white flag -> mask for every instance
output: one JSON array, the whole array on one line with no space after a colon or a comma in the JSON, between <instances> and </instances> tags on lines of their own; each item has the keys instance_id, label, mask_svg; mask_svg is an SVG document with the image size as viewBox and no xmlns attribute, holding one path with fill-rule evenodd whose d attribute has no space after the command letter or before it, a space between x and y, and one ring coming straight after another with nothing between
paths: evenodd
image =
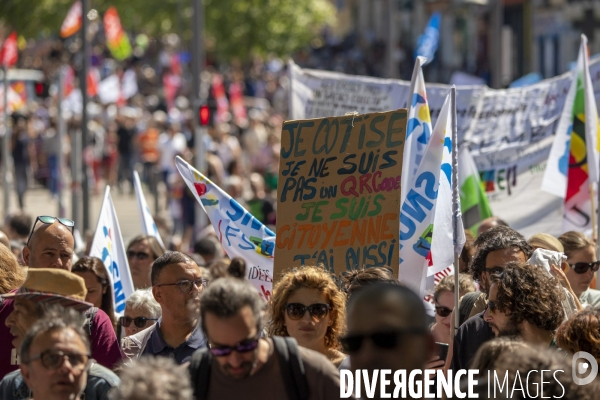
<instances>
[{"instance_id":1,"label":"white flag","mask_svg":"<svg viewBox=\"0 0 600 400\"><path fill-rule=\"evenodd\" d=\"M126 249L124 245L115 209L110 194L110 186L107 185L89 256L97 257L101 259L108 271L113 291L115 306L115 312L120 313L124 312L126 299L133 293L134 289L126 255Z\"/></svg>"},{"instance_id":2,"label":"white flag","mask_svg":"<svg viewBox=\"0 0 600 400\"><path fill-rule=\"evenodd\" d=\"M243 258L247 265L246 276L253 284L264 299L268 301L271 297L273 281L273 267L275 240L275 234L247 211L234 199L180 157L176 157L176 166L187 185L207 214L217 234L222 247L230 258L239 257Z\"/></svg>"},{"instance_id":3,"label":"white flag","mask_svg":"<svg viewBox=\"0 0 600 400\"><path fill-rule=\"evenodd\" d=\"M449 93L444 103L421 162L414 179L411 184L401 207L400 228L400 257L399 276L400 280L423 297L426 292L426 278L431 259L431 244L433 236L436 205L439 194L440 178L444 153L447 148L446 134L452 132L450 112L451 108L451 97ZM451 199L451 190L448 197Z\"/></svg>"},{"instance_id":4,"label":"white flag","mask_svg":"<svg viewBox=\"0 0 600 400\"><path fill-rule=\"evenodd\" d=\"M133 171L134 181L134 185L137 199L138 207L142 224L142 232L146 235L152 236L156 238L163 249L165 249L165 247L151 212L150 211L145 198L137 171Z\"/></svg>"},{"instance_id":5,"label":"white flag","mask_svg":"<svg viewBox=\"0 0 600 400\"><path fill-rule=\"evenodd\" d=\"M434 218L433 233L431 241L431 255L432 263L428 269L427 290L434 289L434 277L438 274L449 275L454 273L453 263L455 253L460 254L466 240L460 210L460 198L458 194L457 175L457 145L455 91L454 85L449 95L451 102L447 110L448 114L440 117L445 119L445 132L441 170L437 199L434 209Z\"/></svg>"},{"instance_id":6,"label":"white flag","mask_svg":"<svg viewBox=\"0 0 600 400\"><path fill-rule=\"evenodd\" d=\"M98 85L98 96L102 104L116 103L119 99L121 95L121 84L119 78L116 74L113 74L101 81Z\"/></svg>"},{"instance_id":7,"label":"white flag","mask_svg":"<svg viewBox=\"0 0 600 400\"><path fill-rule=\"evenodd\" d=\"M431 121L426 92L425 83L421 66L427 60L423 57L417 57L414 68L411 82L411 86L407 105L409 109L408 114L406 137L404 148L403 159L401 185L401 193L400 204L403 203L409 190L423 156L431 135Z\"/></svg>"}]
</instances>

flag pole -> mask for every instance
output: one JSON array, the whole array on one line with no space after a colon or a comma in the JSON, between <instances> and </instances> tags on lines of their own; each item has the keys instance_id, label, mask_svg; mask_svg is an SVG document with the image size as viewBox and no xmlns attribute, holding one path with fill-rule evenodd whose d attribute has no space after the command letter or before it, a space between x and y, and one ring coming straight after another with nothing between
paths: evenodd
<instances>
[{"instance_id":1,"label":"flag pole","mask_svg":"<svg viewBox=\"0 0 600 400\"><path fill-rule=\"evenodd\" d=\"M451 333L454 334L459 327L459 276L460 272L459 259L460 255L457 251L457 244L459 239L458 226L459 228L458 218L461 218L459 205L458 180L457 128L456 113L456 90L454 86L451 89L451 101L452 129L453 129L452 136L452 190L453 240L454 262L454 295L455 305L454 309L455 325L455 332Z\"/></svg>"},{"instance_id":2,"label":"flag pole","mask_svg":"<svg viewBox=\"0 0 600 400\"><path fill-rule=\"evenodd\" d=\"M590 182L589 187L590 192L591 212L592 236L592 237L596 242L596 244L598 240L597 233L598 233L597 226L596 210L595 203L595 195L594 184Z\"/></svg>"}]
</instances>

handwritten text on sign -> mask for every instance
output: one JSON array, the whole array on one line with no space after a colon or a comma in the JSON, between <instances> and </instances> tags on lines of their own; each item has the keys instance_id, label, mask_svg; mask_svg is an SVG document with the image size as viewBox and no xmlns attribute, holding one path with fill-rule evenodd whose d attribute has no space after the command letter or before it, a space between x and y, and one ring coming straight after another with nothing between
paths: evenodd
<instances>
[{"instance_id":1,"label":"handwritten text on sign","mask_svg":"<svg viewBox=\"0 0 600 400\"><path fill-rule=\"evenodd\" d=\"M283 127L278 194L277 229L275 259L275 275L294 266L323 264L329 271L337 273L363 266L389 266L397 271L398 263L399 201L402 158L407 119L407 111L402 109L390 112L285 122Z\"/></svg>"}]
</instances>

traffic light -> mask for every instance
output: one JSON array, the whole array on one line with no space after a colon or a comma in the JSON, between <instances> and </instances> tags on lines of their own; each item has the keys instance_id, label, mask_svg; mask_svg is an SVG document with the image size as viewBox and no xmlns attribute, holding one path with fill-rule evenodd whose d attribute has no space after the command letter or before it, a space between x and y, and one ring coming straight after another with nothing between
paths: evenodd
<instances>
[{"instance_id":1,"label":"traffic light","mask_svg":"<svg viewBox=\"0 0 600 400\"><path fill-rule=\"evenodd\" d=\"M35 88L36 96L39 98L47 98L49 95L49 90L48 85L42 82L35 82Z\"/></svg>"},{"instance_id":2,"label":"traffic light","mask_svg":"<svg viewBox=\"0 0 600 400\"><path fill-rule=\"evenodd\" d=\"M200 126L206 126L209 124L210 118L210 111L208 105L201 105L199 109L199 120Z\"/></svg>"}]
</instances>

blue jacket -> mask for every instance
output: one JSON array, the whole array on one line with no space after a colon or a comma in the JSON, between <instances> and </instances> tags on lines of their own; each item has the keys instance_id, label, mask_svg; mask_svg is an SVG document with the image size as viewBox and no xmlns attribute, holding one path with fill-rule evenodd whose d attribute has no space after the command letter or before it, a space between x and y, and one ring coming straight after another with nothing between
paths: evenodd
<instances>
[{"instance_id":1,"label":"blue jacket","mask_svg":"<svg viewBox=\"0 0 600 400\"><path fill-rule=\"evenodd\" d=\"M109 400L108 393L111 388L116 387L120 384L120 379L110 370L94 362L88 373L87 382L83 398L86 400ZM26 384L19 369L6 375L0 382L0 399L5 400L23 400L30 399L32 395L31 391Z\"/></svg>"}]
</instances>

